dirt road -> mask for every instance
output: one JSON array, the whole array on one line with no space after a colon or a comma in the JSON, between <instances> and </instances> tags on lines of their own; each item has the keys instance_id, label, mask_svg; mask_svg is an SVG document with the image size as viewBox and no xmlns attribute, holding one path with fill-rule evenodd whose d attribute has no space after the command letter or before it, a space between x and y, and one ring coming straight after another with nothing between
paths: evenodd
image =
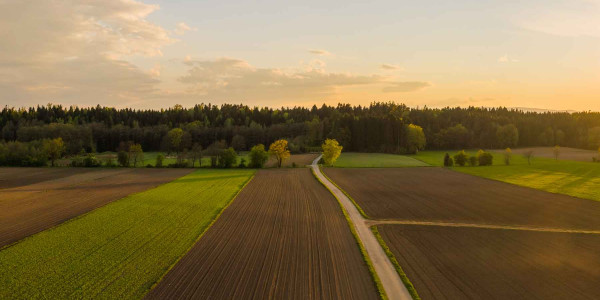
<instances>
[{"instance_id":1,"label":"dirt road","mask_svg":"<svg viewBox=\"0 0 600 300\"><path fill-rule=\"evenodd\" d=\"M321 172L317 164L321 156L319 156L313 162L311 166L317 176L340 201L344 207L353 223L360 239L365 249L373 264L373 266L380 279L384 289L389 299L392 300L397 299L408 300L413 299L405 287L393 265L386 255L379 243L369 228L359 211L347 197L347 196L328 180L324 176Z\"/></svg>"}]
</instances>

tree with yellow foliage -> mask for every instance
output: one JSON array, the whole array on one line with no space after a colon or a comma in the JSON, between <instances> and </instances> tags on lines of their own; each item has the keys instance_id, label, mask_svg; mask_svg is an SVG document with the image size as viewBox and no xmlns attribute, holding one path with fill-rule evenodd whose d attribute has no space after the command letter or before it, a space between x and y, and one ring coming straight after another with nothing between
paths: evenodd
<instances>
[{"instance_id":1,"label":"tree with yellow foliage","mask_svg":"<svg viewBox=\"0 0 600 300\"><path fill-rule=\"evenodd\" d=\"M283 161L284 161L290 157L290 152L288 148L288 144L287 140L283 139L281 139L272 143L269 148L269 153L277 159L279 169L282 165Z\"/></svg>"},{"instance_id":2,"label":"tree with yellow foliage","mask_svg":"<svg viewBox=\"0 0 600 300\"><path fill-rule=\"evenodd\" d=\"M323 160L326 165L333 165L333 164L337 159L340 155L343 148L343 146L339 145L338 141L334 139L326 139L322 146L321 145L323 152Z\"/></svg>"}]
</instances>

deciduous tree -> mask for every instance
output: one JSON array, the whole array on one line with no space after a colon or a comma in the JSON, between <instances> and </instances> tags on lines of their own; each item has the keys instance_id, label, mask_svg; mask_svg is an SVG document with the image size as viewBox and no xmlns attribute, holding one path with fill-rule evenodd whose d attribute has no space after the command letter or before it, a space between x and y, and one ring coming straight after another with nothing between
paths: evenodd
<instances>
[{"instance_id":1,"label":"deciduous tree","mask_svg":"<svg viewBox=\"0 0 600 300\"><path fill-rule=\"evenodd\" d=\"M282 166L283 161L284 161L290 157L290 152L287 146L288 142L284 139L280 139L272 143L269 148L269 154L275 157L277 161L277 164L279 168Z\"/></svg>"},{"instance_id":2,"label":"deciduous tree","mask_svg":"<svg viewBox=\"0 0 600 300\"><path fill-rule=\"evenodd\" d=\"M412 124L408 124L407 127L406 137L407 149L408 153L416 154L420 150L424 149L426 144L426 140L425 135L423 130L420 126Z\"/></svg>"},{"instance_id":3,"label":"deciduous tree","mask_svg":"<svg viewBox=\"0 0 600 300\"><path fill-rule=\"evenodd\" d=\"M61 137L59 137L54 139L48 140L44 140L43 144L43 148L46 153L47 153L48 157L51 162L51 166L54 166L55 160L61 158L65 150L65 146L63 141Z\"/></svg>"},{"instance_id":4,"label":"deciduous tree","mask_svg":"<svg viewBox=\"0 0 600 300\"><path fill-rule=\"evenodd\" d=\"M323 156L323 160L326 165L333 165L333 164L337 159L340 155L343 148L335 139L326 139L324 143L322 145Z\"/></svg>"},{"instance_id":5,"label":"deciduous tree","mask_svg":"<svg viewBox=\"0 0 600 300\"><path fill-rule=\"evenodd\" d=\"M263 144L258 144L251 148L249 155L250 163L249 162L249 167L254 168L262 168L267 161L269 156Z\"/></svg>"}]
</instances>

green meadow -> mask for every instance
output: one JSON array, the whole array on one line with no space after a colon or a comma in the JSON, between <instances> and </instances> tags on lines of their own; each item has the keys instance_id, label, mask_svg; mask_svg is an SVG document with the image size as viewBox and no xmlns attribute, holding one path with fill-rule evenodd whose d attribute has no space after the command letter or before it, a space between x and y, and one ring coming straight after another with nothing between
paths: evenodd
<instances>
[{"instance_id":1,"label":"green meadow","mask_svg":"<svg viewBox=\"0 0 600 300\"><path fill-rule=\"evenodd\" d=\"M334 164L334 167L349 168L371 168L394 167L409 167L428 166L428 164L408 156L391 154L371 153L363 153L343 152Z\"/></svg>"},{"instance_id":2,"label":"green meadow","mask_svg":"<svg viewBox=\"0 0 600 300\"><path fill-rule=\"evenodd\" d=\"M521 155L512 155L510 166L504 164L504 153L492 153L494 157L493 166L459 167L451 167L456 171L514 184L538 189L550 192L563 194L600 201L600 163L558 160L548 158L534 157L529 165L527 159ZM411 157L435 166L442 166L445 151L423 151ZM470 155L475 155L477 151L466 151ZM454 155L458 151L449 151L450 156Z\"/></svg>"},{"instance_id":3,"label":"green meadow","mask_svg":"<svg viewBox=\"0 0 600 300\"><path fill-rule=\"evenodd\" d=\"M102 298L119 299L141 298L195 242L212 222L254 174L254 170L222 170L202 169L153 189L126 197L51 229L29 237L14 245L0 251L0 299L28 299L35 298L58 299Z\"/></svg>"}]
</instances>

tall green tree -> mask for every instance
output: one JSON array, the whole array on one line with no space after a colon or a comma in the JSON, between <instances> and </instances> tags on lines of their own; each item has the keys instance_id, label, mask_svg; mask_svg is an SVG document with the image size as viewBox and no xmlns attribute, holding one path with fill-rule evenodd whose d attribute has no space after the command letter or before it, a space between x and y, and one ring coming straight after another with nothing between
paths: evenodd
<instances>
[{"instance_id":1,"label":"tall green tree","mask_svg":"<svg viewBox=\"0 0 600 300\"><path fill-rule=\"evenodd\" d=\"M56 160L61 158L65 150L65 146L63 141L61 137L59 137L54 139L48 140L44 140L43 144L43 148L46 153L47 153L48 157L51 162L51 166L54 166Z\"/></svg>"},{"instance_id":2,"label":"tall green tree","mask_svg":"<svg viewBox=\"0 0 600 300\"><path fill-rule=\"evenodd\" d=\"M333 165L334 163L340 155L342 151L343 147L334 139L326 139L324 143L322 145L323 156L323 160L326 165Z\"/></svg>"}]
</instances>

